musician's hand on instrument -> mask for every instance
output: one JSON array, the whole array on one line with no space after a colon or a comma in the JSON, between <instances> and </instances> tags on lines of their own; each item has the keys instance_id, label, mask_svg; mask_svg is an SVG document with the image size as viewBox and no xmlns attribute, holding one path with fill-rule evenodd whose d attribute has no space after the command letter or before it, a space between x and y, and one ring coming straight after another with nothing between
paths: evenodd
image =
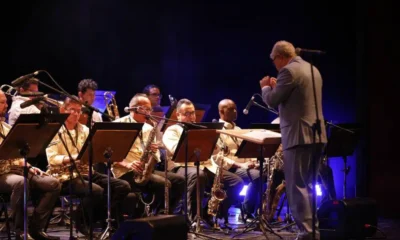
<instances>
[{"instance_id":1,"label":"musician's hand on instrument","mask_svg":"<svg viewBox=\"0 0 400 240\"><path fill-rule=\"evenodd\" d=\"M29 170L32 174L40 176L42 176L46 174L40 169L35 167L31 167Z\"/></svg>"},{"instance_id":2,"label":"musician's hand on instrument","mask_svg":"<svg viewBox=\"0 0 400 240\"><path fill-rule=\"evenodd\" d=\"M143 163L142 163L139 161L134 161L133 163L132 161L130 168L135 172L139 174L142 174L144 170L144 166Z\"/></svg>"},{"instance_id":3,"label":"musician's hand on instrument","mask_svg":"<svg viewBox=\"0 0 400 240\"><path fill-rule=\"evenodd\" d=\"M152 143L150 146L150 148L153 153L157 152L157 151L159 148L159 144L156 143Z\"/></svg>"},{"instance_id":4,"label":"musician's hand on instrument","mask_svg":"<svg viewBox=\"0 0 400 240\"><path fill-rule=\"evenodd\" d=\"M245 162L247 163L242 163L242 168L246 169L250 169L255 168L256 164L253 162Z\"/></svg>"}]
</instances>

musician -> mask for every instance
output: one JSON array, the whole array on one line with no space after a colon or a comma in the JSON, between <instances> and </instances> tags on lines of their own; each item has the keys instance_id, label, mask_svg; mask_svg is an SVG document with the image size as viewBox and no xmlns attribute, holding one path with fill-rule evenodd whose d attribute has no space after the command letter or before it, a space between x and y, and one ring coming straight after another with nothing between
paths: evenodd
<instances>
[{"instance_id":1,"label":"musician","mask_svg":"<svg viewBox=\"0 0 400 240\"><path fill-rule=\"evenodd\" d=\"M82 102L92 106L95 100L95 95L97 88L98 90L98 85L94 80L90 79L84 79L79 82L78 87L78 94L79 98ZM102 115L98 112L93 112L92 117L92 122L102 122ZM83 109L87 111L86 107Z\"/></svg>"},{"instance_id":2,"label":"musician","mask_svg":"<svg viewBox=\"0 0 400 240\"><path fill-rule=\"evenodd\" d=\"M157 86L153 84L148 84L150 85L145 86L144 90L143 88L143 93L147 95L147 96L151 102L151 104L152 108L159 107L160 107L160 102L162 98L162 94L160 92L160 88Z\"/></svg>"},{"instance_id":3,"label":"musician","mask_svg":"<svg viewBox=\"0 0 400 240\"><path fill-rule=\"evenodd\" d=\"M200 195L202 200L204 195L206 182L206 176L203 170L205 166L201 165L199 171L199 176L197 176L196 168L193 162L188 162L187 175L187 201L188 219L192 221L196 213L196 189L197 177L201 178L200 179ZM168 127L165 131L163 137L163 143L167 150L168 158L168 171L178 174L185 177L185 163L174 163L171 159L174 154L183 130L182 124L175 124ZM188 122L188 123L196 121L195 108L193 104L190 100L186 99L181 99L177 104L176 109L177 119L181 122Z\"/></svg>"},{"instance_id":4,"label":"musician","mask_svg":"<svg viewBox=\"0 0 400 240\"><path fill-rule=\"evenodd\" d=\"M249 182L247 175L244 177L241 175L233 173L235 168L244 168L247 166L254 166L254 164L237 163L232 158L237 149L237 146L232 144L226 135L221 134L211 159L211 167L208 163L204 163L206 166L204 170L207 176L207 184L212 186L216 172L220 165L223 169L223 181L224 189L226 189L227 198L222 202L221 215L224 216L227 222L227 219L229 207L236 202L238 195L244 184L244 178ZM225 99L220 101L218 106L220 118L219 122L224 122L224 130L236 125L234 122L237 116L236 105L231 99ZM222 150L226 156L224 157L222 166L217 156L221 150L221 146L226 146L227 150ZM249 197L245 197L247 204Z\"/></svg>"},{"instance_id":5,"label":"musician","mask_svg":"<svg viewBox=\"0 0 400 240\"><path fill-rule=\"evenodd\" d=\"M39 169L34 167L27 163L29 170L27 184L30 192L40 193L41 197L34 210L31 221L29 221L29 234L26 239L60 239L57 237L49 236L43 231L48 219L51 215L54 206L59 196L61 186L57 179L54 178L47 175ZM0 192L11 194L10 201L12 213L12 217L16 234L16 239L24 239L24 213L23 209L24 191L24 180L23 173L24 159L11 159L7 160L0 160ZM0 89L0 118L5 116L8 107L5 94ZM0 133L5 136L9 133L11 126L0 120ZM3 139L0 135L0 145L3 141Z\"/></svg>"},{"instance_id":6,"label":"musician","mask_svg":"<svg viewBox=\"0 0 400 240\"><path fill-rule=\"evenodd\" d=\"M89 128L83 125L78 122L82 111L82 106L76 99L66 98L60 110L61 112L70 114L65 122L65 126L63 126L47 148L46 151L49 167L49 173L58 173L57 176L63 183L62 187L66 190L65 192L69 194L69 178L70 176L68 166L72 163L67 151L71 154L72 158L76 159L84 144L89 134ZM85 163L80 163L79 159L76 161L78 170L84 179L84 184L77 174L76 169L74 169L74 177L72 181L73 194L83 198L82 205L85 210L94 209L93 214L93 221L101 220L104 225L106 209L106 198L102 196L107 192L107 175L98 172L93 170L92 179L92 200L88 195L88 180L89 166ZM110 178L111 190L111 207L114 208L127 196L131 189L127 182L119 179ZM86 235L88 234L86 227L78 224L78 228L80 232ZM68 151L64 147L63 142L67 145ZM77 221L82 220L78 217ZM81 210L76 212L80 214Z\"/></svg>"},{"instance_id":7,"label":"musician","mask_svg":"<svg viewBox=\"0 0 400 240\"><path fill-rule=\"evenodd\" d=\"M11 106L9 110L8 123L8 124L13 125L14 125L20 114L25 114L40 113L40 104L34 104L22 109L20 106L21 104L22 103L30 99L30 97L24 97L19 95L22 93L33 92L38 92L38 88L39 80L36 78L30 78L20 83L22 84L16 87L18 95L13 97Z\"/></svg>"},{"instance_id":8,"label":"musician","mask_svg":"<svg viewBox=\"0 0 400 240\"><path fill-rule=\"evenodd\" d=\"M310 167L313 163L317 166L315 170L317 171L323 146L327 141L326 136L325 125L320 123L321 135L317 133L316 140L315 153L313 156L313 125L316 121L315 104L317 104L319 110L318 117L322 123L324 122L322 107L322 78L317 68L313 67L315 80L316 101L314 104L314 98L313 83L310 68L310 63L304 61L301 57L296 55L294 46L290 43L286 41L278 41L274 46L271 52L270 57L279 73L277 79L266 76L260 82L260 86L262 90L263 101L270 107L274 108L279 106L280 122L283 149L284 153L284 169L286 181L286 192L292 214L301 232L298 236L298 239L311 239L313 227L312 218L312 197L313 191L312 176L318 172L313 173ZM315 237L319 240L318 221L316 221L315 227L316 233Z\"/></svg>"},{"instance_id":9,"label":"musician","mask_svg":"<svg viewBox=\"0 0 400 240\"><path fill-rule=\"evenodd\" d=\"M236 157L235 155L242 141L243 140L220 133L219 144L224 144L228 147L229 151L228 155L224 159L224 163L223 165L224 169L240 177L248 185L247 192L244 198L243 206L248 219L250 220L254 218L255 207L259 190L260 179L259 174L259 170L256 169L256 160L253 159L241 158ZM224 99L219 102L218 109L220 118L219 121L224 123L223 129L229 130L230 129L237 130L242 129L235 124L237 117L237 108L235 102L230 99Z\"/></svg>"},{"instance_id":10,"label":"musician","mask_svg":"<svg viewBox=\"0 0 400 240\"><path fill-rule=\"evenodd\" d=\"M153 126L149 124L145 114L150 114L152 110L149 98L144 94L136 94L131 100L129 104L129 108L136 108L130 114L114 121L114 122L137 123L144 123L142 130L139 134L125 159L120 162L115 162L113 166L113 171L116 178L124 179L129 182L133 190L138 189L141 191L155 194L155 201L153 205L155 210L159 212L164 198L165 183L172 185L170 189L171 194L170 199L170 208L172 212L175 209L184 191L184 187L185 179L180 175L173 173L168 173L168 181L166 181L164 172L158 171L154 171L149 179L149 183L143 186L139 186L134 180L135 175L142 174L145 169L144 163L140 161L144 151L150 134L153 129ZM160 161L159 146L154 138L153 143L148 147L155 153L157 161ZM151 202L151 195L150 198L146 200L147 203Z\"/></svg>"}]
</instances>

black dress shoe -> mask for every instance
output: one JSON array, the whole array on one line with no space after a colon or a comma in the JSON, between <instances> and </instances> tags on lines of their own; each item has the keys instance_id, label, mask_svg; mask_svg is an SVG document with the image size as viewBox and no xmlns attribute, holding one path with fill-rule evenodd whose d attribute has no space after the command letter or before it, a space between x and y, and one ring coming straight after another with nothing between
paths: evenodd
<instances>
[{"instance_id":1,"label":"black dress shoe","mask_svg":"<svg viewBox=\"0 0 400 240\"><path fill-rule=\"evenodd\" d=\"M46 235L48 234L42 231L36 231L32 230L34 231L30 231L30 235L34 238L32 239L39 240L60 240L60 238L58 237Z\"/></svg>"},{"instance_id":2,"label":"black dress shoe","mask_svg":"<svg viewBox=\"0 0 400 240\"><path fill-rule=\"evenodd\" d=\"M14 239L19 240L24 240L24 233L16 233L16 238ZM27 240L34 240L36 239L32 238L30 234L27 234Z\"/></svg>"}]
</instances>

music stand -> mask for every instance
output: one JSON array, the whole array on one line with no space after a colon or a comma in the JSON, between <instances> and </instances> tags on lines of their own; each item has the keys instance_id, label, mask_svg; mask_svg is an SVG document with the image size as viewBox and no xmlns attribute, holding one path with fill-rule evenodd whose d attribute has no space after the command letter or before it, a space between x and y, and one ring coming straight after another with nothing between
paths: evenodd
<instances>
[{"instance_id":1,"label":"music stand","mask_svg":"<svg viewBox=\"0 0 400 240\"><path fill-rule=\"evenodd\" d=\"M111 237L111 232L114 230L111 224L112 221L111 216L111 191L110 187L111 169L112 163L121 161L126 157L139 133L142 129L143 123L129 123L107 122L95 122L85 143L77 158L80 159L83 164L88 164L89 160L89 151L90 151L88 142L90 141L93 149L93 163L107 162L107 227L101 235L100 239L104 239L107 235ZM89 224L92 225L92 218ZM105 157L105 161L101 160Z\"/></svg>"},{"instance_id":2,"label":"music stand","mask_svg":"<svg viewBox=\"0 0 400 240\"><path fill-rule=\"evenodd\" d=\"M187 216L188 216L187 209L187 162L193 162L196 167L197 179L196 189L197 213L194 222L196 221L196 227L195 234L200 233L200 222L207 224L202 218L201 204L202 200L200 193L200 185L199 170L200 162L204 162L210 159L219 138L219 133L215 130L223 128L223 123L200 123L204 128L200 128L196 126L185 124L183 127L183 131L172 158L174 162L185 162L185 201L184 199L185 215L186 221L188 221Z\"/></svg>"},{"instance_id":3,"label":"music stand","mask_svg":"<svg viewBox=\"0 0 400 240\"><path fill-rule=\"evenodd\" d=\"M0 146L0 159L9 159L24 158L24 172L23 170L24 181L24 239L27 239L27 179L28 175L27 158L35 158L46 148L57 133L69 115L70 114L56 114L52 115L40 114L21 114Z\"/></svg>"},{"instance_id":4,"label":"music stand","mask_svg":"<svg viewBox=\"0 0 400 240\"><path fill-rule=\"evenodd\" d=\"M233 238L237 236L250 231L256 229L258 223L258 228L260 228L266 238L268 238L266 230L282 239L282 237L273 231L269 224L266 220L262 218L262 210L263 188L263 163L265 157L271 157L276 151L281 142L281 134L269 130L263 129L241 129L239 130L217 130L217 132L233 137L239 138L243 140L236 154L237 157L242 158L257 158L259 162L259 173L261 180L259 188L259 202L259 213L257 217L240 233L232 237ZM269 163L268 166L268 173L269 171ZM255 225L255 227L251 227Z\"/></svg>"},{"instance_id":5,"label":"music stand","mask_svg":"<svg viewBox=\"0 0 400 240\"><path fill-rule=\"evenodd\" d=\"M195 108L196 122L201 122L204 120L208 113L211 107L211 105L203 104L194 104ZM174 125L178 119L177 118L176 111L176 107L174 106L170 106L165 116L165 118L168 118L176 121L170 121L166 120L161 130L163 133L165 130L165 129L172 125Z\"/></svg>"},{"instance_id":6,"label":"music stand","mask_svg":"<svg viewBox=\"0 0 400 240\"><path fill-rule=\"evenodd\" d=\"M347 156L352 156L357 146L360 135L359 128L358 124L338 124L330 129L330 137L329 135L326 151L327 157L342 157L344 162L344 166L343 173L344 171L343 194L343 199L346 199L347 179L347 175L351 169L347 165Z\"/></svg>"}]
</instances>

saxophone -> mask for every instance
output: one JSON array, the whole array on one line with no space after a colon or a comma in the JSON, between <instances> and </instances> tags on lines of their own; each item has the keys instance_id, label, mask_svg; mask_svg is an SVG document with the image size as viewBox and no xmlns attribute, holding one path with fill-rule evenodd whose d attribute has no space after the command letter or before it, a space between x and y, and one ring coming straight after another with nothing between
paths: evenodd
<instances>
[{"instance_id":1,"label":"saxophone","mask_svg":"<svg viewBox=\"0 0 400 240\"><path fill-rule=\"evenodd\" d=\"M283 155L282 144L281 144L274 155L270 160L270 164L273 165L270 170L270 175L268 176L267 189L263 195L262 210L262 216L264 220L268 222L272 221L274 216L281 197L286 188L285 187L285 183L284 179L276 188L271 188L276 184L274 181L276 176L275 175L277 171L282 171L283 165Z\"/></svg>"},{"instance_id":2,"label":"saxophone","mask_svg":"<svg viewBox=\"0 0 400 240\"><path fill-rule=\"evenodd\" d=\"M218 154L215 161L217 164L220 159L220 165L218 166L211 191L211 197L208 203L208 214L213 216L217 215L220 203L224 200L227 196L226 192L222 189L222 185L221 183L223 179L223 170L224 152L226 148L222 147Z\"/></svg>"},{"instance_id":3,"label":"saxophone","mask_svg":"<svg viewBox=\"0 0 400 240\"><path fill-rule=\"evenodd\" d=\"M104 100L106 105L106 109L108 114L109 115L115 119L119 119L120 117L120 115L118 109L117 103L115 97L112 93L107 91L108 92L104 92Z\"/></svg>"},{"instance_id":4,"label":"saxophone","mask_svg":"<svg viewBox=\"0 0 400 240\"><path fill-rule=\"evenodd\" d=\"M158 125L162 122L158 120L158 124L152 124L155 125L151 131L146 142L145 146L143 150L143 154L140 160L141 163L144 163L145 166L142 174L135 175L134 180L138 185L146 185L150 178L153 172L158 160L156 156L152 151L150 148L152 143L154 143L155 138L157 135Z\"/></svg>"},{"instance_id":5,"label":"saxophone","mask_svg":"<svg viewBox=\"0 0 400 240\"><path fill-rule=\"evenodd\" d=\"M49 165L47 170L46 173L51 176L59 180L60 184L67 181L71 179L71 178L74 179L78 177L78 173L74 170L72 175L71 177L70 175L70 170L69 170L71 166L69 163L68 165L58 166L53 166ZM76 167L79 172L82 176L88 176L89 174L89 165L87 164L76 164Z\"/></svg>"}]
</instances>

